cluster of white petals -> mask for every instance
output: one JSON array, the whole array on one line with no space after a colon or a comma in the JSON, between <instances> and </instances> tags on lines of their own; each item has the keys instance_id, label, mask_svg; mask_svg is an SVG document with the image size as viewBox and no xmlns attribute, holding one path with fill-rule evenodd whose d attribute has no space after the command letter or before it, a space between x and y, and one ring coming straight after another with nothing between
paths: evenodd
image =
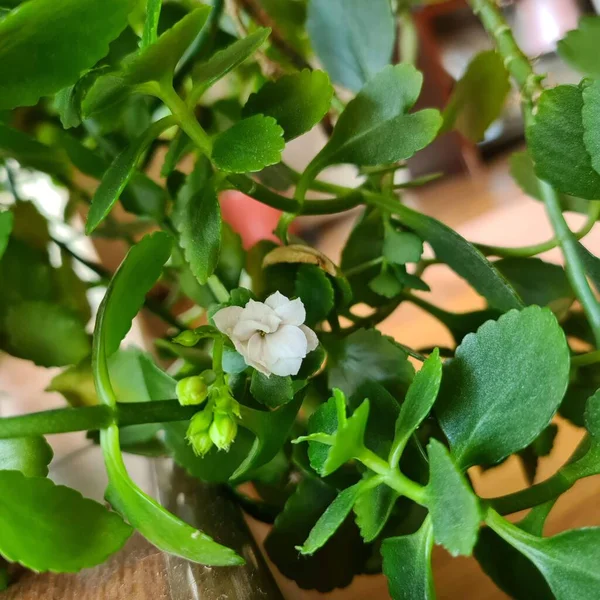
<instances>
[{"instance_id":1,"label":"cluster of white petals","mask_svg":"<svg viewBox=\"0 0 600 600\"><path fill-rule=\"evenodd\" d=\"M267 298L264 303L251 300L243 307L233 306L220 309L213 317L216 327L231 339L237 351L243 356L246 363L267 376L273 375L284 376L297 374L306 355L318 346L318 339L315 333L304 324L306 313L303 303L300 299L291 300L277 291Z\"/></svg>"}]
</instances>

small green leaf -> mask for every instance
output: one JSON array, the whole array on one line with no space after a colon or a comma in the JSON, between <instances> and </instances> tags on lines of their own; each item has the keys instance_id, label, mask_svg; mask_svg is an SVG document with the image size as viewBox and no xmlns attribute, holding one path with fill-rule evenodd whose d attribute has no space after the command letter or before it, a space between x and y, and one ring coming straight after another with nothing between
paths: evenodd
<instances>
[{"instance_id":1,"label":"small green leaf","mask_svg":"<svg viewBox=\"0 0 600 600\"><path fill-rule=\"evenodd\" d=\"M397 465L403 450L411 436L430 412L438 395L442 377L442 362L439 356L439 351L437 347L425 361L422 367L416 374L408 390L396 421L393 448L391 453L393 466Z\"/></svg>"},{"instance_id":2,"label":"small green leaf","mask_svg":"<svg viewBox=\"0 0 600 600\"><path fill-rule=\"evenodd\" d=\"M431 557L433 546L433 532L431 521L428 517L419 530L412 535L386 538L383 542L381 550L383 558L383 571L388 580L389 591L393 600L435 600L435 594L431 562Z\"/></svg>"},{"instance_id":3,"label":"small green leaf","mask_svg":"<svg viewBox=\"0 0 600 600\"><path fill-rule=\"evenodd\" d=\"M116 104L145 83L156 82L170 85L176 65L205 24L212 9L207 6L200 6L186 15L173 26L161 35L155 43L140 49L137 53L126 58L118 71L99 77L89 90L82 105L82 112L86 117ZM159 93L154 88L152 92ZM143 91L148 92L147 86Z\"/></svg>"},{"instance_id":4,"label":"small green leaf","mask_svg":"<svg viewBox=\"0 0 600 600\"><path fill-rule=\"evenodd\" d=\"M296 294L302 301L306 310L306 322L309 326L314 325L325 319L331 311L334 306L334 289L330 279L324 271L315 265L304 264L299 266L296 274L295 289Z\"/></svg>"},{"instance_id":5,"label":"small green leaf","mask_svg":"<svg viewBox=\"0 0 600 600\"><path fill-rule=\"evenodd\" d=\"M78 364L70 366L54 377L53 378L45 391L57 392L63 395L71 407L92 406L98 404L98 400L95 389L94 384L90 358L87 358Z\"/></svg>"},{"instance_id":6,"label":"small green leaf","mask_svg":"<svg viewBox=\"0 0 600 600\"><path fill-rule=\"evenodd\" d=\"M18 471L0 471L0 487L2 491L2 506L0 510L0 526L2 533L0 540L0 552L8 561L17 562L37 572L74 572L100 564L121 548L133 531L117 514L110 512L99 503L84 498L76 491L63 486L56 486L51 480L41 477L26 477Z\"/></svg>"},{"instance_id":7,"label":"small green leaf","mask_svg":"<svg viewBox=\"0 0 600 600\"><path fill-rule=\"evenodd\" d=\"M418 98L422 85L423 77L413 66L405 64L387 67L372 79L346 107L340 117L328 142L306 169L305 175L314 177L327 166L344 163L350 163L360 166L379 165L407 159L433 141L441 125L441 118L437 110L427 109L412 114L408 113Z\"/></svg>"},{"instance_id":8,"label":"small green leaf","mask_svg":"<svg viewBox=\"0 0 600 600\"><path fill-rule=\"evenodd\" d=\"M134 0L108 0L99 3L95 0L36 0L24 4L0 21L0 39L12 41L0 50L0 80L2 84L2 97L0 101L0 109L34 105L40 97L50 95L78 80L84 70L90 68L109 52L109 45L127 25L127 17L135 4Z\"/></svg>"},{"instance_id":9,"label":"small green leaf","mask_svg":"<svg viewBox=\"0 0 600 600\"><path fill-rule=\"evenodd\" d=\"M395 21L389 2L385 0L370 0L367 4L361 0L310 0L306 26L313 47L317 55L331 76L333 81L353 91L357 91L391 61L395 38Z\"/></svg>"},{"instance_id":10,"label":"small green leaf","mask_svg":"<svg viewBox=\"0 0 600 600\"><path fill-rule=\"evenodd\" d=\"M216 190L213 182L210 178L210 165L206 159L200 158L191 174L177 196L173 214L173 222L179 233L178 242L183 251L186 261L195 277L201 284L205 283L218 265L221 240L221 214Z\"/></svg>"},{"instance_id":11,"label":"small green leaf","mask_svg":"<svg viewBox=\"0 0 600 600\"><path fill-rule=\"evenodd\" d=\"M355 503L354 510L357 524L366 543L374 541L379 535L386 524L399 497L398 493L386 484L380 484L362 491Z\"/></svg>"},{"instance_id":12,"label":"small green leaf","mask_svg":"<svg viewBox=\"0 0 600 600\"><path fill-rule=\"evenodd\" d=\"M248 58L254 54L267 39L271 31L269 28L260 28L244 38L237 40L226 48L215 53L206 61L195 66L192 72L192 79L194 86L190 94L190 98L191 102L195 103L201 94L213 84L238 66Z\"/></svg>"},{"instance_id":13,"label":"small green leaf","mask_svg":"<svg viewBox=\"0 0 600 600\"><path fill-rule=\"evenodd\" d=\"M407 389L414 375L414 368L408 360L407 353L390 339L374 329L361 329L340 340L329 340L325 345L329 353L328 384L330 388L339 388L350 397L366 380L378 382L395 392L401 393Z\"/></svg>"},{"instance_id":14,"label":"small green leaf","mask_svg":"<svg viewBox=\"0 0 600 600\"><path fill-rule=\"evenodd\" d=\"M118 155L103 175L102 180L93 197L86 224L86 232L89 236L106 217L133 176L138 162L151 143L166 129L174 124L174 118L166 117L153 124L130 145Z\"/></svg>"},{"instance_id":15,"label":"small green leaf","mask_svg":"<svg viewBox=\"0 0 600 600\"><path fill-rule=\"evenodd\" d=\"M530 444L550 422L562 400L569 381L569 351L564 334L551 311L533 305L521 311L510 311L495 321L488 321L476 333L466 336L456 352L454 359L446 363L441 393L437 406L437 416L451 446L453 454L461 468L465 469L473 465L491 465Z\"/></svg>"},{"instance_id":16,"label":"small green leaf","mask_svg":"<svg viewBox=\"0 0 600 600\"><path fill-rule=\"evenodd\" d=\"M274 375L268 377L255 370L252 375L250 390L254 398L259 402L269 408L274 409L287 403L293 399L294 393L294 387L290 376L282 377Z\"/></svg>"},{"instance_id":17,"label":"small green leaf","mask_svg":"<svg viewBox=\"0 0 600 600\"><path fill-rule=\"evenodd\" d=\"M476 542L481 518L481 513L478 500L464 476L455 464L449 453L443 444L432 438L427 448L430 466L430 478L427 488L427 500L432 522L435 541L446 548L453 556L462 555L470 555Z\"/></svg>"},{"instance_id":18,"label":"small green leaf","mask_svg":"<svg viewBox=\"0 0 600 600\"><path fill-rule=\"evenodd\" d=\"M267 117L260 115L255 115L238 122L227 130L219 134L214 140L212 159L217 167L227 172L242 173L259 171L265 167L280 162L285 143L283 136L283 130L272 117Z\"/></svg>"},{"instance_id":19,"label":"small green leaf","mask_svg":"<svg viewBox=\"0 0 600 600\"><path fill-rule=\"evenodd\" d=\"M580 600L584 598L595 598L600 584L600 573L597 567L600 561L600 528L596 527L570 530L551 537L541 538L524 531L494 513L488 515L487 521L496 533L525 556L539 569L557 600Z\"/></svg>"},{"instance_id":20,"label":"small green leaf","mask_svg":"<svg viewBox=\"0 0 600 600\"><path fill-rule=\"evenodd\" d=\"M592 160L584 142L584 126L582 112L584 105L582 88L571 85L561 85L545 91L540 96L534 122L527 129L528 146L535 163L536 174L561 192L592 200L600 198L600 174L592 167Z\"/></svg>"},{"instance_id":21,"label":"small green leaf","mask_svg":"<svg viewBox=\"0 0 600 600\"><path fill-rule=\"evenodd\" d=\"M456 84L451 97L443 113L444 124L442 128L443 132L455 129L473 142L478 142L482 140L486 131L493 122L500 117L505 102L510 89L509 74L499 53L493 50L478 53L470 62L465 73Z\"/></svg>"},{"instance_id":22,"label":"small green leaf","mask_svg":"<svg viewBox=\"0 0 600 600\"><path fill-rule=\"evenodd\" d=\"M9 237L13 227L13 223L14 219L12 211L0 211L0 261L8 244Z\"/></svg>"},{"instance_id":23,"label":"small green leaf","mask_svg":"<svg viewBox=\"0 0 600 600\"><path fill-rule=\"evenodd\" d=\"M85 330L84 325L76 314L61 306L45 302L32 301L19 303L10 307L6 315L4 325L6 330L8 349L12 355L33 361L37 365L49 367L77 364L90 353L91 346L89 337Z\"/></svg>"},{"instance_id":24,"label":"small green leaf","mask_svg":"<svg viewBox=\"0 0 600 600\"><path fill-rule=\"evenodd\" d=\"M298 73L283 76L275 81L265 83L260 90L249 97L242 114L246 117L257 114L273 117L282 128L284 132L284 139L288 141L297 137L313 128L328 112L333 94L333 88L326 73L322 71L311 71L307 69Z\"/></svg>"},{"instance_id":25,"label":"small green leaf","mask_svg":"<svg viewBox=\"0 0 600 600\"><path fill-rule=\"evenodd\" d=\"M565 38L558 42L557 50L561 58L573 68L583 74L593 77L600 77L600 67L596 56L598 36L600 35L600 17L596 16L583 16L580 21L577 29L568 32Z\"/></svg>"},{"instance_id":26,"label":"small green leaf","mask_svg":"<svg viewBox=\"0 0 600 600\"><path fill-rule=\"evenodd\" d=\"M319 519L311 530L303 546L296 548L304 555L309 555L313 554L325 544L342 524L351 512L353 506L360 494L364 484L361 482L343 490L329 506Z\"/></svg>"},{"instance_id":27,"label":"small green leaf","mask_svg":"<svg viewBox=\"0 0 600 600\"><path fill-rule=\"evenodd\" d=\"M584 131L584 142L591 159L591 163L596 173L600 174L600 141L597 139L600 134L600 81L593 81L583 87L583 104L582 115Z\"/></svg>"},{"instance_id":28,"label":"small green leaf","mask_svg":"<svg viewBox=\"0 0 600 600\"><path fill-rule=\"evenodd\" d=\"M373 279L369 283L369 288L377 294L386 298L393 298L399 295L405 287L402 283L391 269L385 268Z\"/></svg>"},{"instance_id":29,"label":"small green leaf","mask_svg":"<svg viewBox=\"0 0 600 600\"><path fill-rule=\"evenodd\" d=\"M53 452L51 447L42 436L31 437L7 439L0 440L0 471L4 471L8 470L19 471L26 477L47 476L48 472L48 467L53 457Z\"/></svg>"},{"instance_id":30,"label":"small green leaf","mask_svg":"<svg viewBox=\"0 0 600 600\"><path fill-rule=\"evenodd\" d=\"M385 236L383 246L383 255L385 259L392 263L397 264L415 263L419 261L423 252L423 243L421 239L411 232L397 231L388 226L385 232Z\"/></svg>"}]
</instances>

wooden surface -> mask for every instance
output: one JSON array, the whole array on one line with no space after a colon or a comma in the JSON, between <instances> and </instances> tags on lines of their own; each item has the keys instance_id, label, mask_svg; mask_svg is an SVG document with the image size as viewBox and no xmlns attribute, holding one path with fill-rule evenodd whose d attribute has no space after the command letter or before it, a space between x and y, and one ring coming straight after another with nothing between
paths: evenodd
<instances>
[{"instance_id":1,"label":"wooden surface","mask_svg":"<svg viewBox=\"0 0 600 600\"><path fill-rule=\"evenodd\" d=\"M463 179L445 182L410 196L408 203L456 228L469 240L516 246L545 241L551 234L542 205L523 196L510 179L506 163L502 160L476 179ZM71 576L41 575L26 575L18 585L0 595L1 600L214 600L202 587L182 587L175 594L173 581L188 583L198 579L200 571L192 572L187 564L175 563L135 537L128 544L126 550L103 566ZM475 560L468 558L452 558L439 548L434 553L434 571L438 598L452 600L498 600L506 598L481 571ZM547 534L578 526L600 525L600 478L591 478L580 482L558 502L549 519ZM414 306L404 305L381 325L382 330L405 344L420 347L435 344L450 344L449 334L433 319ZM39 393L45 386L44 375L36 377L28 362L0 360L0 388L16 396L20 394L19 411L37 410L56 405L59 400ZM443 267L433 267L427 271L425 278L432 288L434 302L448 310L465 311L483 307L482 300L459 278ZM287 600L314 600L325 597L334 600L388 599L386 582L382 576L360 576L347 590L339 590L325 596L301 590L275 572L275 576ZM510 459L506 464L483 475L475 471L473 475L477 491L484 497L513 492L525 486L525 480L516 460ZM564 462L576 445L581 435L578 430L563 422L552 456L542 459L538 480L546 479ZM102 466L71 469L63 463L62 468L56 468L51 475L62 483L96 489L100 496L103 489ZM335 261L352 222L344 221L331 227L320 244ZM257 587L251 584L230 591L218 600L246 600ZM59 461L64 460L70 437L52 438ZM598 254L600 250L600 232L593 232L586 240L586 245ZM265 525L250 523L259 542L267 534ZM575 227L582 222L581 216L569 214L569 222ZM546 255L547 260L559 262L560 254L554 250ZM166 504L173 501L163 497Z\"/></svg>"}]
</instances>

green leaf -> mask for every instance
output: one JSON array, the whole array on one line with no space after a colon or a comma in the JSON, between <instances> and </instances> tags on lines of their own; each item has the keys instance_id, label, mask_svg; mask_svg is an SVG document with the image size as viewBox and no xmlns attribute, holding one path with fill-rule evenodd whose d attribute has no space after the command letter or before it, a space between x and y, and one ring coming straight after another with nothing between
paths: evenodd
<instances>
[{"instance_id":1,"label":"green leaf","mask_svg":"<svg viewBox=\"0 0 600 600\"><path fill-rule=\"evenodd\" d=\"M445 547L453 556L464 555L470 555L476 542L480 523L482 517L478 500L467 481L443 444L432 438L427 447L430 467L430 479L426 489L434 536L436 543Z\"/></svg>"},{"instance_id":2,"label":"green leaf","mask_svg":"<svg viewBox=\"0 0 600 600\"><path fill-rule=\"evenodd\" d=\"M200 283L204 284L218 265L221 240L221 213L214 182L210 178L210 166L205 158L199 158L194 170L178 194L173 214L173 222L179 234L178 241L193 274Z\"/></svg>"},{"instance_id":3,"label":"green leaf","mask_svg":"<svg viewBox=\"0 0 600 600\"><path fill-rule=\"evenodd\" d=\"M95 390L91 365L91 360L87 358L78 364L70 366L54 377L52 379L45 391L57 392L63 395L71 407L92 406L98 404L98 398Z\"/></svg>"},{"instance_id":4,"label":"green leaf","mask_svg":"<svg viewBox=\"0 0 600 600\"><path fill-rule=\"evenodd\" d=\"M583 16L579 22L578 28L567 33L566 37L558 42L557 50L561 58L573 68L583 74L593 77L600 77L600 66L596 60L597 42L600 31L600 17L596 16Z\"/></svg>"},{"instance_id":5,"label":"green leaf","mask_svg":"<svg viewBox=\"0 0 600 600\"><path fill-rule=\"evenodd\" d=\"M48 467L53 457L53 452L51 447L42 436L29 437L8 439L0 439L0 471L4 471L8 470L19 471L26 477L47 476L48 472Z\"/></svg>"},{"instance_id":6,"label":"green leaf","mask_svg":"<svg viewBox=\"0 0 600 600\"><path fill-rule=\"evenodd\" d=\"M255 93L250 96L243 110L243 117L259 114L273 117L282 128L284 132L284 139L288 141L295 138L312 129L328 112L333 94L333 88L326 73L322 71L312 71L307 69L300 72L282 76L278 80L266 83Z\"/></svg>"},{"instance_id":7,"label":"green leaf","mask_svg":"<svg viewBox=\"0 0 600 600\"><path fill-rule=\"evenodd\" d=\"M12 158L18 161L23 167L27 167L53 175L66 175L68 172L68 165L63 153L42 143L20 131L0 123L0 159Z\"/></svg>"},{"instance_id":8,"label":"green leaf","mask_svg":"<svg viewBox=\"0 0 600 600\"><path fill-rule=\"evenodd\" d=\"M106 217L133 176L138 162L149 146L162 132L174 123L173 117L166 117L153 124L130 145L118 155L104 174L92 200L86 224L86 232L89 236Z\"/></svg>"},{"instance_id":9,"label":"green leaf","mask_svg":"<svg viewBox=\"0 0 600 600\"><path fill-rule=\"evenodd\" d=\"M6 331L8 348L11 354L32 361L36 364L47 367L69 365L78 363L90 353L91 347L90 340L79 317L71 311L56 304L38 301L31 301L13 305L8 309L4 325Z\"/></svg>"},{"instance_id":10,"label":"green leaf","mask_svg":"<svg viewBox=\"0 0 600 600\"><path fill-rule=\"evenodd\" d=\"M108 44L117 37L127 25L127 18L134 5L134 0L108 0L100 3L95 0L35 0L24 4L0 21L0 39L12 41L0 50L0 78L3 87L0 109L34 105L40 97L50 95L78 80L83 71L91 67L109 52Z\"/></svg>"},{"instance_id":11,"label":"green leaf","mask_svg":"<svg viewBox=\"0 0 600 600\"><path fill-rule=\"evenodd\" d=\"M585 147L590 156L592 166L598 175L600 172L600 141L597 139L600 134L600 82L593 81L583 87L583 104L582 115L584 131L584 141Z\"/></svg>"},{"instance_id":12,"label":"green leaf","mask_svg":"<svg viewBox=\"0 0 600 600\"><path fill-rule=\"evenodd\" d=\"M0 471L0 487L3 491L0 509L0 526L2 533L0 540L0 553L10 562L18 562L32 570L39 572L74 572L100 564L121 548L133 531L117 514L110 512L99 503L84 498L76 491L63 486L56 486L51 480L41 477L26 477L18 471Z\"/></svg>"},{"instance_id":13,"label":"green leaf","mask_svg":"<svg viewBox=\"0 0 600 600\"><path fill-rule=\"evenodd\" d=\"M246 457L230 478L233 480L248 479L253 471L266 464L277 454L287 440L303 401L305 391L300 391L292 401L272 412L256 410L242 405L240 407L240 425L253 433L256 437L252 446Z\"/></svg>"},{"instance_id":14,"label":"green leaf","mask_svg":"<svg viewBox=\"0 0 600 600\"><path fill-rule=\"evenodd\" d=\"M573 291L563 267L555 264L545 262L537 258L525 258L515 257L502 259L493 263L495 268L504 276L527 305L547 306L560 318L565 315L575 299Z\"/></svg>"},{"instance_id":15,"label":"green leaf","mask_svg":"<svg viewBox=\"0 0 600 600\"><path fill-rule=\"evenodd\" d=\"M186 50L194 40L206 22L211 9L207 6L200 6L186 15L173 26L161 35L156 42L141 49L136 53L126 58L118 71L99 77L89 90L82 105L82 112L86 117L118 103L135 90L139 90L148 93L151 89L140 85L151 82L158 82L164 85L170 85L176 65ZM158 89L152 88L151 92L158 93Z\"/></svg>"},{"instance_id":16,"label":"green leaf","mask_svg":"<svg viewBox=\"0 0 600 600\"><path fill-rule=\"evenodd\" d=\"M256 115L237 122L227 130L219 134L214 140L212 159L216 166L227 172L242 173L259 171L265 167L280 162L285 143L283 136L283 130L277 123L274 118L260 115Z\"/></svg>"},{"instance_id":17,"label":"green leaf","mask_svg":"<svg viewBox=\"0 0 600 600\"><path fill-rule=\"evenodd\" d=\"M593 284L597 291L600 290L600 259L589 251L581 242L575 241L576 250L580 260L582 262L587 275Z\"/></svg>"},{"instance_id":18,"label":"green leaf","mask_svg":"<svg viewBox=\"0 0 600 600\"><path fill-rule=\"evenodd\" d=\"M291 401L294 395L294 388L291 377L282 377L274 375L268 377L255 370L252 375L250 389L252 395L257 401L271 409L275 409Z\"/></svg>"},{"instance_id":19,"label":"green leaf","mask_svg":"<svg viewBox=\"0 0 600 600\"><path fill-rule=\"evenodd\" d=\"M13 223L14 219L12 211L0 211L0 261L8 244L9 237L13 227Z\"/></svg>"},{"instance_id":20,"label":"green leaf","mask_svg":"<svg viewBox=\"0 0 600 600\"><path fill-rule=\"evenodd\" d=\"M314 177L327 166L344 163L351 163L358 166L381 165L407 159L433 141L441 125L441 118L437 110L429 109L410 114L408 112L416 102L422 86L423 77L413 66L405 64L386 68L373 78L347 106L342 113L328 142L306 169L305 175Z\"/></svg>"},{"instance_id":21,"label":"green leaf","mask_svg":"<svg viewBox=\"0 0 600 600\"><path fill-rule=\"evenodd\" d=\"M353 91L357 91L391 61L395 38L395 21L389 2L385 0L372 0L366 3L361 0L311 0L308 6L308 14L306 26L311 42L316 54L331 76L333 81Z\"/></svg>"},{"instance_id":22,"label":"green leaf","mask_svg":"<svg viewBox=\"0 0 600 600\"><path fill-rule=\"evenodd\" d=\"M553 447L554 441L558 433L558 426L554 422L547 426L532 443L518 453L519 459L521 460L524 471L530 485L534 484L537 473L540 457L548 456L551 452Z\"/></svg>"},{"instance_id":23,"label":"green leaf","mask_svg":"<svg viewBox=\"0 0 600 600\"><path fill-rule=\"evenodd\" d=\"M301 556L295 546L304 542L313 526L336 496L336 490L318 478L306 476L298 485L296 489L286 502L284 509L277 517L274 524L265 541L265 551L283 575L293 580L303 589L316 589L322 592L328 592L338 587L345 587L351 582L355 573L360 573L364 569L367 552L355 525L348 519L336 532L321 549L311 556ZM344 555L344 560L339 559Z\"/></svg>"},{"instance_id":24,"label":"green leaf","mask_svg":"<svg viewBox=\"0 0 600 600\"><path fill-rule=\"evenodd\" d=\"M383 571L388 580L389 591L393 600L435 600L435 594L431 562L431 557L433 546L433 531L429 517L417 532L407 536L391 537L384 540L381 550L383 558Z\"/></svg>"},{"instance_id":25,"label":"green leaf","mask_svg":"<svg viewBox=\"0 0 600 600\"><path fill-rule=\"evenodd\" d=\"M446 363L441 393L437 405L437 416L451 446L453 454L461 468L465 469L475 464L490 465L529 445L550 422L564 395L569 379L569 351L564 334L551 311L533 305L521 311L511 311L496 321L488 321L476 333L466 336L456 352L454 359Z\"/></svg>"},{"instance_id":26,"label":"green leaf","mask_svg":"<svg viewBox=\"0 0 600 600\"><path fill-rule=\"evenodd\" d=\"M456 232L437 220L413 210L392 200L379 199L376 204L398 216L403 224L410 228L422 239L430 244L434 251L436 256L442 259L454 271L469 282L480 294L486 298L492 307L505 311L514 308L522 308L523 303L511 286L483 255L483 254Z\"/></svg>"},{"instance_id":27,"label":"green leaf","mask_svg":"<svg viewBox=\"0 0 600 600\"><path fill-rule=\"evenodd\" d=\"M171 252L171 239L166 233L158 232L151 235L146 236L137 244L131 248L123 262L113 277L100 308L97 319L95 333L95 343L101 344L105 353L108 357L115 352L129 330L133 320L143 303L146 295L159 277L162 271L162 267L169 257Z\"/></svg>"},{"instance_id":28,"label":"green leaf","mask_svg":"<svg viewBox=\"0 0 600 600\"><path fill-rule=\"evenodd\" d=\"M339 388L350 397L365 381L377 381L392 391L402 393L407 389L414 375L414 370L405 351L394 343L392 339L382 335L377 329L361 329L342 339L333 341L329 339L324 343L329 353L328 368L328 387L333 388Z\"/></svg>"},{"instance_id":29,"label":"green leaf","mask_svg":"<svg viewBox=\"0 0 600 600\"><path fill-rule=\"evenodd\" d=\"M246 255L243 246L241 236L227 223L223 221L221 225L221 244L216 273L226 287L231 290L237 288L239 284L243 268L244 270Z\"/></svg>"},{"instance_id":30,"label":"green leaf","mask_svg":"<svg viewBox=\"0 0 600 600\"><path fill-rule=\"evenodd\" d=\"M407 263L415 263L419 261L423 252L423 243L421 239L411 232L397 231L388 226L385 231L385 236L383 246L383 257L391 263L403 265Z\"/></svg>"},{"instance_id":31,"label":"green leaf","mask_svg":"<svg viewBox=\"0 0 600 600\"><path fill-rule=\"evenodd\" d=\"M538 103L538 108L533 124L527 128L527 138L530 151L535 163L536 174L561 192L592 200L600 198L600 174L594 170L591 158L584 142L584 126L582 112L584 105L582 88L571 85L561 85L541 93Z\"/></svg>"},{"instance_id":32,"label":"green leaf","mask_svg":"<svg viewBox=\"0 0 600 600\"><path fill-rule=\"evenodd\" d=\"M373 279L369 283L370 289L377 294L385 297L386 298L393 298L399 295L405 287L391 269L385 268Z\"/></svg>"},{"instance_id":33,"label":"green leaf","mask_svg":"<svg viewBox=\"0 0 600 600\"><path fill-rule=\"evenodd\" d=\"M312 555L326 543L347 518L360 494L364 484L361 482L343 490L329 506L319 519L311 530L303 546L297 548L302 555Z\"/></svg>"},{"instance_id":34,"label":"green leaf","mask_svg":"<svg viewBox=\"0 0 600 600\"><path fill-rule=\"evenodd\" d=\"M397 465L402 452L411 436L430 412L438 395L442 377L442 362L439 356L439 351L437 347L425 361L422 367L416 374L408 390L396 421L392 455L394 465Z\"/></svg>"},{"instance_id":35,"label":"green leaf","mask_svg":"<svg viewBox=\"0 0 600 600\"><path fill-rule=\"evenodd\" d=\"M493 50L478 53L470 62L465 73L456 84L449 101L443 113L444 124L442 128L443 132L455 129L474 143L483 140L485 132L494 121L500 117L504 105L510 89L509 74L499 53Z\"/></svg>"},{"instance_id":36,"label":"green leaf","mask_svg":"<svg viewBox=\"0 0 600 600\"><path fill-rule=\"evenodd\" d=\"M399 497L398 493L386 484L378 484L380 485L363 490L357 499L354 505L354 510L357 524L364 540L367 543L374 541L379 535L386 524Z\"/></svg>"},{"instance_id":37,"label":"green leaf","mask_svg":"<svg viewBox=\"0 0 600 600\"><path fill-rule=\"evenodd\" d=\"M600 365L595 364L587 366L573 369L567 391L559 410L560 414L569 420L578 427L585 427L585 421L584 417L587 401L600 387Z\"/></svg>"},{"instance_id":38,"label":"green leaf","mask_svg":"<svg viewBox=\"0 0 600 600\"><path fill-rule=\"evenodd\" d=\"M192 79L194 87L190 93L190 100L194 104L204 91L255 53L267 39L272 29L267 28L260 28L244 38L237 40L226 48L215 53L206 61L195 66L192 72Z\"/></svg>"},{"instance_id":39,"label":"green leaf","mask_svg":"<svg viewBox=\"0 0 600 600\"><path fill-rule=\"evenodd\" d=\"M295 290L296 294L302 301L306 310L306 324L310 326L314 325L325 319L334 306L334 289L330 279L324 271L315 265L304 264L299 266L296 274L295 285Z\"/></svg>"},{"instance_id":40,"label":"green leaf","mask_svg":"<svg viewBox=\"0 0 600 600\"><path fill-rule=\"evenodd\" d=\"M600 583L600 573L597 567L600 560L600 528L596 527L567 531L551 537L541 538L526 532L506 521L495 513L488 516L487 522L495 532L525 556L539 569L557 600L579 600L583 598L595 598Z\"/></svg>"}]
</instances>

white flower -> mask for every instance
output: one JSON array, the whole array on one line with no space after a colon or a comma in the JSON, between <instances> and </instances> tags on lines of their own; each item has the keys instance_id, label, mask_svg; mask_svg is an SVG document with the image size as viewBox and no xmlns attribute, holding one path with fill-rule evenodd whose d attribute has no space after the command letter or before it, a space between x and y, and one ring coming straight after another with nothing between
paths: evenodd
<instances>
[{"instance_id":1,"label":"white flower","mask_svg":"<svg viewBox=\"0 0 600 600\"><path fill-rule=\"evenodd\" d=\"M301 299L290 300L277 291L267 298L264 303L250 300L244 308L236 306L227 307L220 310L213 317L216 327L232 340L237 351L243 356L246 363L268 377L272 374L280 376L296 375L305 356L318 346L318 338L312 330L303 324L306 318L306 312Z\"/></svg>"}]
</instances>

